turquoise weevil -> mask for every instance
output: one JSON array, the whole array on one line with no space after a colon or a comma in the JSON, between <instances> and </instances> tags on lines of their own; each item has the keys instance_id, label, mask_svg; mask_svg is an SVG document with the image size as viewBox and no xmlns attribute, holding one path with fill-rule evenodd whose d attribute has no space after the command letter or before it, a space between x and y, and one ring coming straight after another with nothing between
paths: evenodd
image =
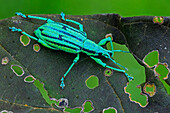
<instances>
[{"instance_id":1,"label":"turquoise weevil","mask_svg":"<svg viewBox=\"0 0 170 113\"><path fill-rule=\"evenodd\" d=\"M32 36L28 34L20 29L14 27L10 27L8 28L12 30L10 31L15 31L20 32L25 35L37 41L43 45L44 46L51 49L58 50L62 50L69 53L77 54L77 56L73 61L73 62L64 75L61 79L61 82L60 87L63 89L65 87L64 80L66 76L74 65L79 59L79 54L80 52L85 53L91 58L99 64L104 67L121 72L125 73L129 80L131 80L134 78L130 76L124 71L129 69L121 65L111 58L112 57L113 57L114 52L123 52L128 53L130 52L119 50L115 50L114 51L111 37L110 37L103 39L97 44L91 40L89 39L87 39L87 35L83 30L83 25L73 20L67 19L65 19L65 14L61 12L61 16L62 20L76 24L79 26L79 29L72 27L63 23L53 21L53 20L47 18L34 16L29 15L25 15L19 12L17 12L16 15L18 15L24 18L30 18L42 20L46 21L48 22L38 28L34 31L35 34L38 38ZM109 66L100 59L95 56L104 56L104 57L109 59L116 64L124 68L125 70L123 70L119 69ZM112 50L107 50L100 46L106 44L106 42L110 42Z\"/></svg>"}]
</instances>

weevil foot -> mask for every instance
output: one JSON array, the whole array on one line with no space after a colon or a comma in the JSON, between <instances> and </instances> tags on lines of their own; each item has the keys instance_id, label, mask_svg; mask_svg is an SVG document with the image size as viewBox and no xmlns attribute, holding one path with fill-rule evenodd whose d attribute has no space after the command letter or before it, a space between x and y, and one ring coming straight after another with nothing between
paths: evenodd
<instances>
[{"instance_id":1,"label":"weevil foot","mask_svg":"<svg viewBox=\"0 0 170 113\"><path fill-rule=\"evenodd\" d=\"M63 20L65 20L65 17L64 19L65 15L62 11L61 14L60 14Z\"/></svg>"},{"instance_id":2,"label":"weevil foot","mask_svg":"<svg viewBox=\"0 0 170 113\"><path fill-rule=\"evenodd\" d=\"M60 86L63 90L65 86L64 82L61 82Z\"/></svg>"},{"instance_id":3,"label":"weevil foot","mask_svg":"<svg viewBox=\"0 0 170 113\"><path fill-rule=\"evenodd\" d=\"M20 12L16 12L15 14L24 18L26 18L28 17Z\"/></svg>"},{"instance_id":4,"label":"weevil foot","mask_svg":"<svg viewBox=\"0 0 170 113\"><path fill-rule=\"evenodd\" d=\"M61 81L61 82L60 86L63 90L65 86L64 81L64 76L63 78L62 76Z\"/></svg>"},{"instance_id":5,"label":"weevil foot","mask_svg":"<svg viewBox=\"0 0 170 113\"><path fill-rule=\"evenodd\" d=\"M131 81L132 80L134 80L134 78L130 76L127 78Z\"/></svg>"},{"instance_id":6,"label":"weevil foot","mask_svg":"<svg viewBox=\"0 0 170 113\"><path fill-rule=\"evenodd\" d=\"M22 30L14 27L9 27L10 30L14 32L17 31L18 32L22 32Z\"/></svg>"},{"instance_id":7,"label":"weevil foot","mask_svg":"<svg viewBox=\"0 0 170 113\"><path fill-rule=\"evenodd\" d=\"M124 74L128 77L129 81L133 80L134 78L130 76L126 73Z\"/></svg>"}]
</instances>

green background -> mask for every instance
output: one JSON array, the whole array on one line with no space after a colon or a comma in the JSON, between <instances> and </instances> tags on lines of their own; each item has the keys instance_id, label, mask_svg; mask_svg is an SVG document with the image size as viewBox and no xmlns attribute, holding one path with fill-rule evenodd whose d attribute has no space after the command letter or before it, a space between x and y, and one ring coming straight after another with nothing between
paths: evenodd
<instances>
[{"instance_id":1,"label":"green background","mask_svg":"<svg viewBox=\"0 0 170 113\"><path fill-rule=\"evenodd\" d=\"M59 14L62 12L73 15L87 15L92 14L111 13L117 13L124 17L131 16L140 16L144 15L151 16L170 16L170 0L0 0L0 19L6 18L14 16L15 11L16 12L21 12L25 14Z\"/></svg>"}]
</instances>

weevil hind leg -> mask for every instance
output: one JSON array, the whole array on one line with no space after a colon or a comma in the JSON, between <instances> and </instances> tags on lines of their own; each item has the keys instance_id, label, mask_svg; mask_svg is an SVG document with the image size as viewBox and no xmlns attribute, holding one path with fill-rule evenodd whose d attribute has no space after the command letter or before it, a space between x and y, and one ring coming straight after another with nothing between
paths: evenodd
<instances>
[{"instance_id":1,"label":"weevil hind leg","mask_svg":"<svg viewBox=\"0 0 170 113\"><path fill-rule=\"evenodd\" d=\"M65 86L64 82L64 79L72 68L75 64L75 62L76 64L79 59L79 54L77 54L77 56L73 61L73 62L67 71L61 79L61 83L60 86L63 90Z\"/></svg>"},{"instance_id":2,"label":"weevil hind leg","mask_svg":"<svg viewBox=\"0 0 170 113\"><path fill-rule=\"evenodd\" d=\"M118 69L113 67L109 66L100 59L90 56L93 60L94 60L99 64L102 66L116 71L125 73L125 74L129 80L133 80L133 77L129 76L125 71L125 70Z\"/></svg>"},{"instance_id":3,"label":"weevil hind leg","mask_svg":"<svg viewBox=\"0 0 170 113\"><path fill-rule=\"evenodd\" d=\"M80 23L70 19L65 19L65 15L62 11L61 14L60 14L63 20L69 22L71 22L78 25L79 26L79 30L82 31L83 31L83 25Z\"/></svg>"},{"instance_id":4,"label":"weevil hind leg","mask_svg":"<svg viewBox=\"0 0 170 113\"><path fill-rule=\"evenodd\" d=\"M28 15L25 15L20 12L16 12L16 15L20 16L24 18L30 18L42 20L49 22L47 23L52 22L56 22L48 18L40 17Z\"/></svg>"}]
</instances>

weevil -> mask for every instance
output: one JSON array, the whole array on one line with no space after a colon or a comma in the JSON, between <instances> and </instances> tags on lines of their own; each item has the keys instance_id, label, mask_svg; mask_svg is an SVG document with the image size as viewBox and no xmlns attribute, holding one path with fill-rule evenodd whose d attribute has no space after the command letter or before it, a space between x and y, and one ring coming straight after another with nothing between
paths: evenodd
<instances>
[{"instance_id":1,"label":"weevil","mask_svg":"<svg viewBox=\"0 0 170 113\"><path fill-rule=\"evenodd\" d=\"M64 21L73 23L79 26L79 29L77 29L66 24L60 22L56 22L48 18L40 17L29 15L25 15L19 12L18 12L15 14L24 18L29 18L43 20L47 22L43 25L37 28L34 32L36 36L37 37L32 36L18 28L13 27L9 27L10 30L14 32L15 31L20 32L25 35L29 37L34 40L38 41L40 43L44 46L48 48L56 50L61 50L70 53L77 54L76 58L73 61L73 62L61 79L61 83L60 86L63 90L65 86L64 81L65 78L71 69L79 59L80 55L78 54L81 52L86 54L96 62L102 66L106 68L109 68L116 71L122 72L126 75L129 80L133 80L133 77L129 76L126 72L127 68L118 63L113 59L112 59L114 52L120 52L129 53L128 51L116 50L115 51L112 42L112 40L110 36L107 38L102 39L98 44L91 40L87 38L87 36L86 32L83 31L83 25L76 21L69 19L65 19L65 15L63 12L59 15L61 15L61 19ZM115 68L107 65L106 63L102 62L103 61L96 56L103 56L108 59L109 59L116 64L124 68L125 70ZM111 44L111 50L110 50L105 49L101 46L104 45L108 42L112 43Z\"/></svg>"}]
</instances>

